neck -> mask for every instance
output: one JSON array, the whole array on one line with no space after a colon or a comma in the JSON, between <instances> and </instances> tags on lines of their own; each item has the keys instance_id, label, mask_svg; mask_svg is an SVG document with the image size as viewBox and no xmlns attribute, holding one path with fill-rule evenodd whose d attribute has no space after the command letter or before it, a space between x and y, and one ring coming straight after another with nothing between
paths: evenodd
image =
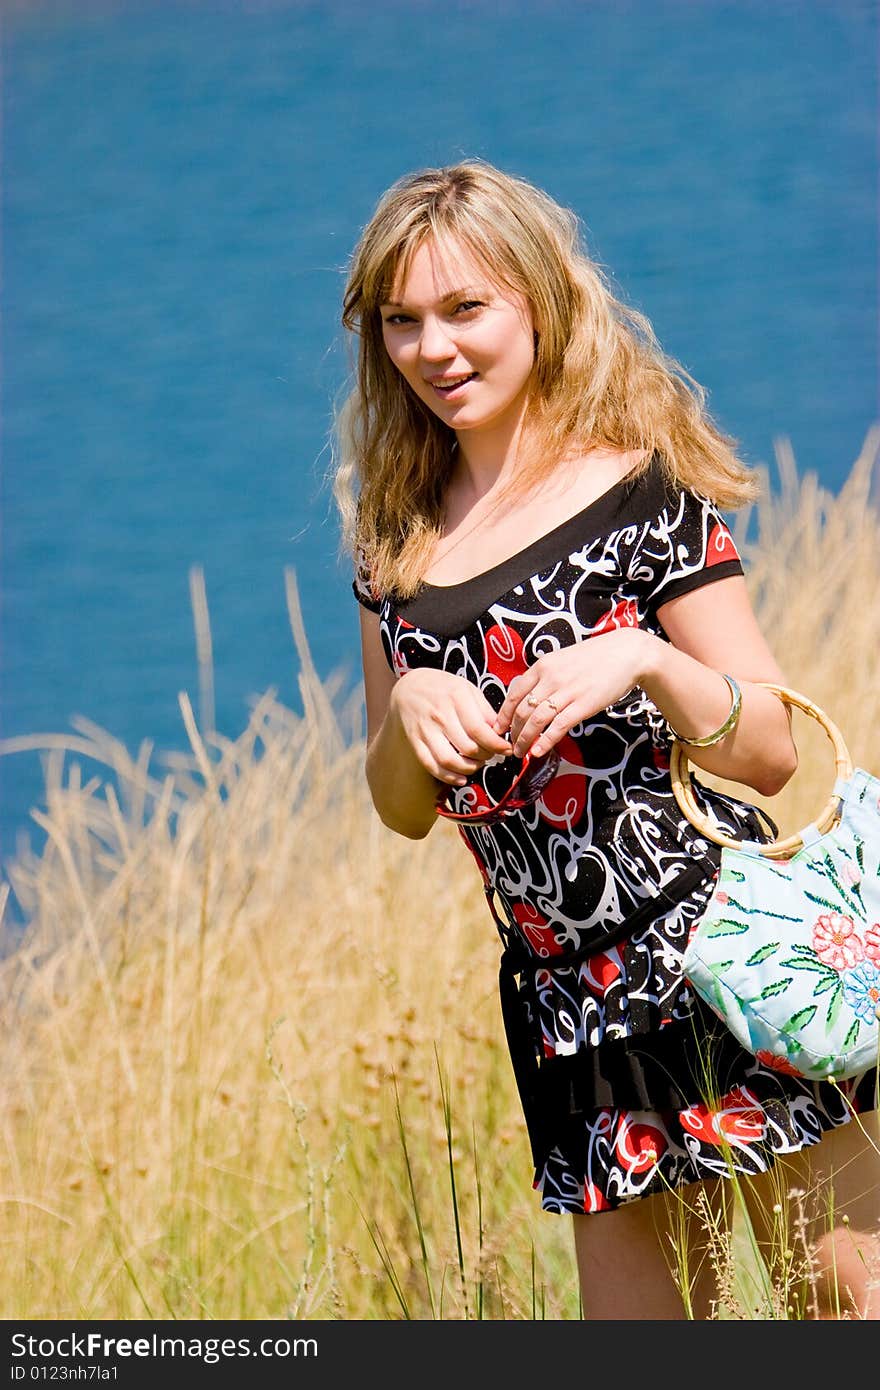
<instances>
[{"instance_id":1,"label":"neck","mask_svg":"<svg viewBox=\"0 0 880 1390\"><path fill-rule=\"evenodd\" d=\"M524 407L514 420L501 420L477 430L462 430L457 432L457 467L462 483L479 499L498 486L503 486L517 472L519 447L523 437Z\"/></svg>"}]
</instances>

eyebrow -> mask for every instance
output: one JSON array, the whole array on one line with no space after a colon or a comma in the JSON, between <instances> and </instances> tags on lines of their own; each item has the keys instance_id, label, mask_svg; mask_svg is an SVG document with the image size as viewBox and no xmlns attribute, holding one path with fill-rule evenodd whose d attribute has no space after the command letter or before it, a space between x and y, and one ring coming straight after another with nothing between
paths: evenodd
<instances>
[{"instance_id":1,"label":"eyebrow","mask_svg":"<svg viewBox=\"0 0 880 1390\"><path fill-rule=\"evenodd\" d=\"M461 288L453 289L442 294L437 302L442 304L457 298L472 298L486 295L486 291L478 289L474 286L466 286ZM382 301L381 307L403 307L405 301L389 300Z\"/></svg>"}]
</instances>

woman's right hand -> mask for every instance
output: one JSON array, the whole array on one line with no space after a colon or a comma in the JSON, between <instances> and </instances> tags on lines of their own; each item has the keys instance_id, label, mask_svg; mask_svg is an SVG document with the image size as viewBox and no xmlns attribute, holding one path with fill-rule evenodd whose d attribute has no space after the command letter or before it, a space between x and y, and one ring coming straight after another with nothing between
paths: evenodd
<instances>
[{"instance_id":1,"label":"woman's right hand","mask_svg":"<svg viewBox=\"0 0 880 1390\"><path fill-rule=\"evenodd\" d=\"M390 703L419 762L431 776L449 785L460 786L487 761L498 755L511 755L509 739L498 730L496 713L479 689L465 678L428 668L418 668L405 673L397 679L391 693Z\"/></svg>"}]
</instances>

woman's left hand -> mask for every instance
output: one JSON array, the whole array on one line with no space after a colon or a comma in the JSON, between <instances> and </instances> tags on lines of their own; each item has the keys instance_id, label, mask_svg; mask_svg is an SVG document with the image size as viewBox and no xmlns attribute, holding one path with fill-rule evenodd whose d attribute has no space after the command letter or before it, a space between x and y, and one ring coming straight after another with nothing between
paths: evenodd
<instances>
[{"instance_id":1,"label":"woman's left hand","mask_svg":"<svg viewBox=\"0 0 880 1390\"><path fill-rule=\"evenodd\" d=\"M640 682L648 656L647 644L658 640L650 634L637 629L620 629L587 639L546 654L513 680L498 716L497 726L501 732L509 728L514 755L521 757L530 750L536 756L543 755L577 724L594 716L625 696Z\"/></svg>"}]
</instances>

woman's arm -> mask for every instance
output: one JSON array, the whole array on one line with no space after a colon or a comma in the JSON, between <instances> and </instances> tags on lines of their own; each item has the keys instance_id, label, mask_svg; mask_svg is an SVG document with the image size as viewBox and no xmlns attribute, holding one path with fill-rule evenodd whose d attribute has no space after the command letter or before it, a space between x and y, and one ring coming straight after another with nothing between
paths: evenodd
<instances>
[{"instance_id":1,"label":"woman's arm","mask_svg":"<svg viewBox=\"0 0 880 1390\"><path fill-rule=\"evenodd\" d=\"M742 710L735 731L711 748L688 748L688 761L704 770L751 786L762 795L771 796L779 792L797 769L797 753L791 734L789 711L776 696L753 683L767 681L785 685L785 679L755 618L743 577L735 576L698 588L660 607L657 614L671 644L658 643L640 683L677 733L692 737L705 736L721 725L730 707L730 689L717 673L726 672L737 679L742 688Z\"/></svg>"},{"instance_id":2,"label":"woman's arm","mask_svg":"<svg viewBox=\"0 0 880 1390\"><path fill-rule=\"evenodd\" d=\"M490 757L510 751L508 741L495 730L495 713L479 690L464 679L442 671L418 668L397 678L389 668L381 642L378 615L361 608L361 639L367 720L366 777L377 813L389 828L411 839L424 838L436 821L435 799L442 785L460 785Z\"/></svg>"},{"instance_id":3,"label":"woman's arm","mask_svg":"<svg viewBox=\"0 0 880 1390\"><path fill-rule=\"evenodd\" d=\"M398 715L391 708L391 698L397 681L386 660L380 639L378 615L362 608L360 613L362 654L367 722L367 749L365 771L373 802L384 824L409 838L424 838L437 818L433 808L440 784L418 761L406 737Z\"/></svg>"},{"instance_id":4,"label":"woman's arm","mask_svg":"<svg viewBox=\"0 0 880 1390\"><path fill-rule=\"evenodd\" d=\"M529 747L538 756L556 743L578 722L593 717L640 685L679 735L703 737L721 726L730 709L731 691L719 672L729 673L742 687L742 710L736 728L712 748L688 748L691 763L726 779L743 783L766 796L777 794L795 771L798 762L787 712L777 697L754 684L762 681L785 682L756 620L742 576L734 576L699 587L659 607L658 616L670 642L639 629L619 629L545 655L513 682L499 716L498 729L509 728L515 753L521 756Z\"/></svg>"}]
</instances>

